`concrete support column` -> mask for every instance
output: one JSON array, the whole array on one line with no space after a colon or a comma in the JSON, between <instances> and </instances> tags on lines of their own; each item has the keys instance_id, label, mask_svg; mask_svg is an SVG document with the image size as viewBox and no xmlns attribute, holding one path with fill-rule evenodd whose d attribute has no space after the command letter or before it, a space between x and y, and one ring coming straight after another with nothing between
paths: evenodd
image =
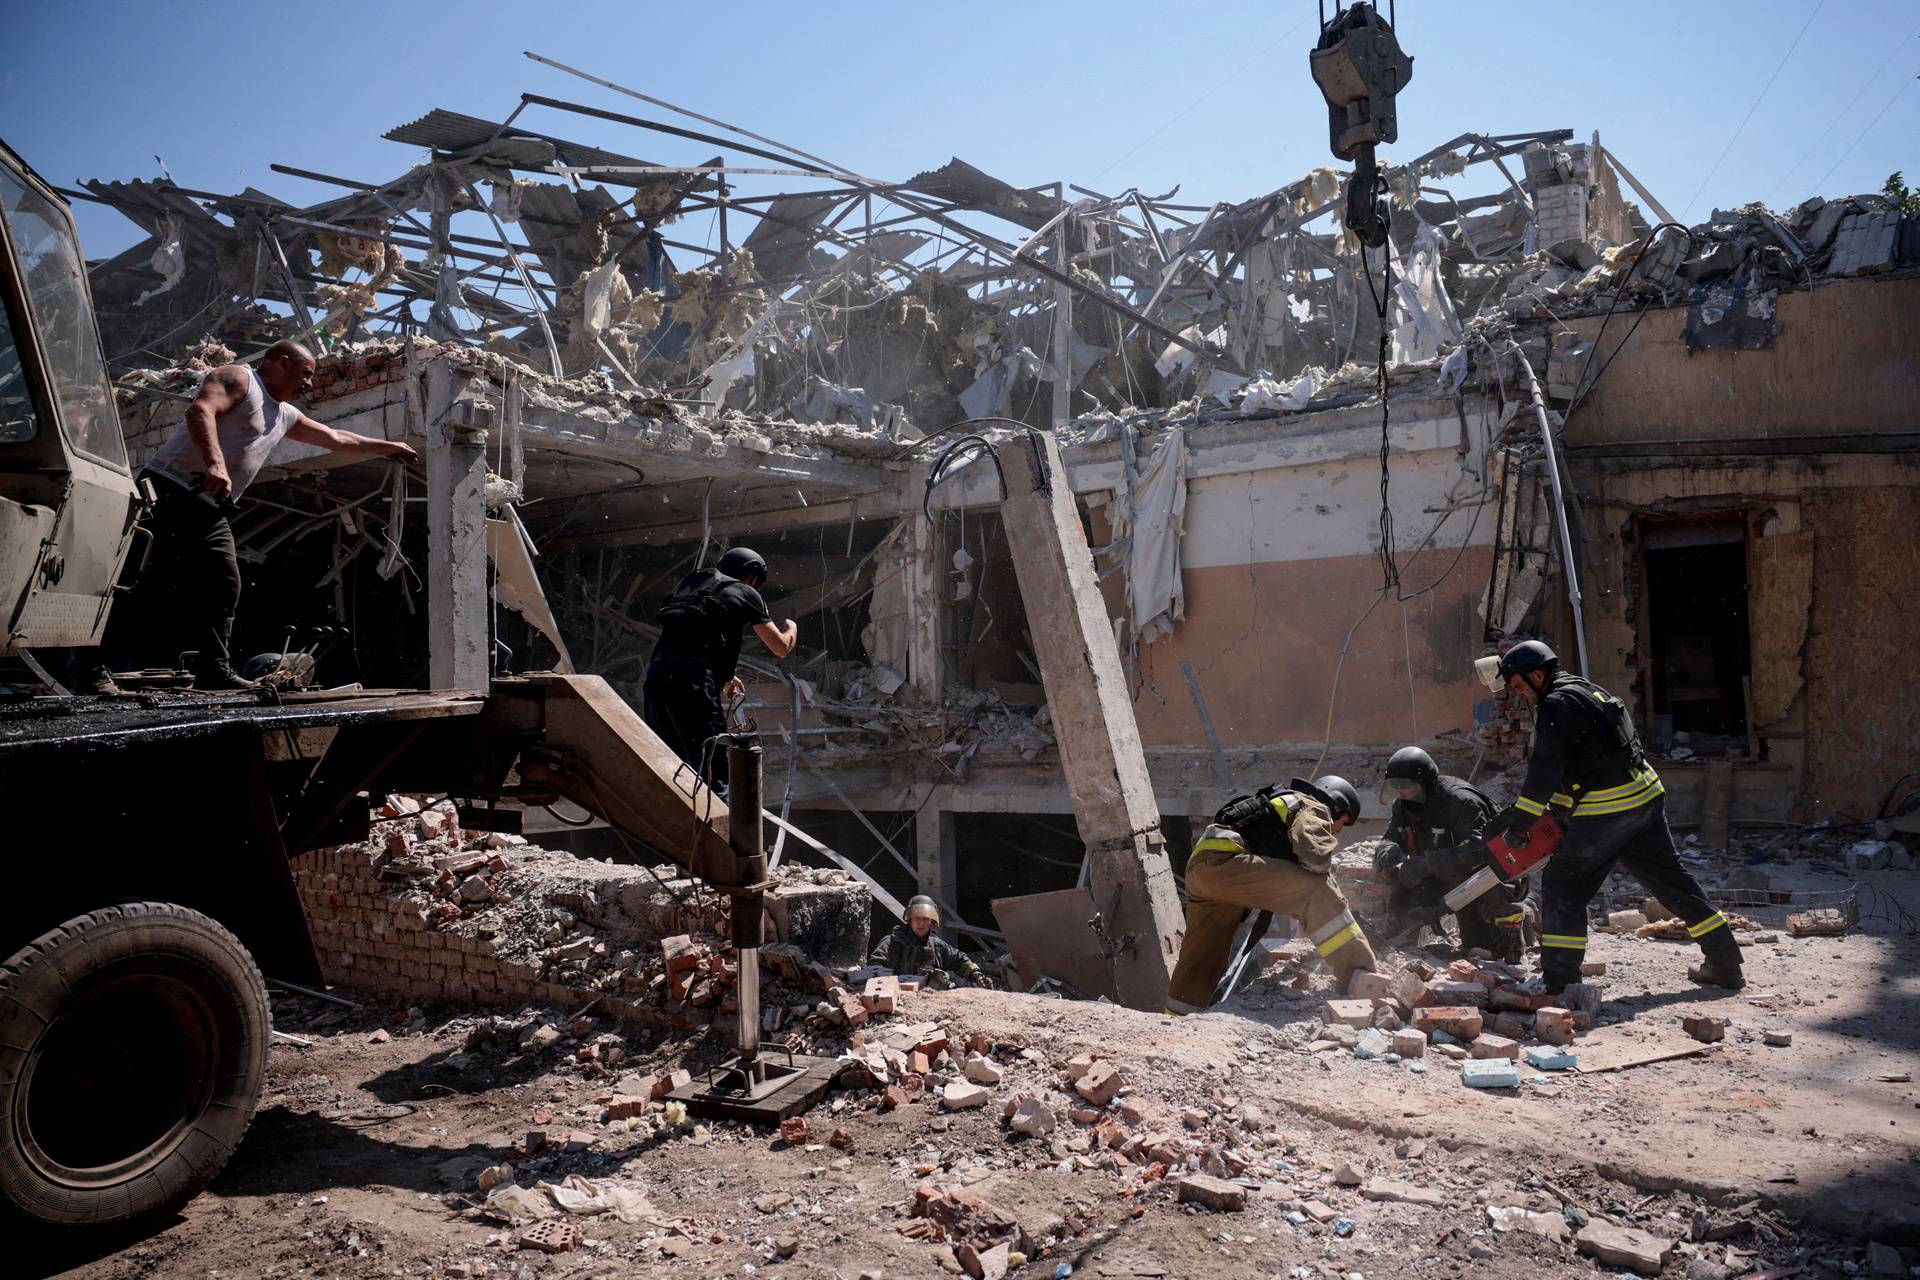
<instances>
[{"instance_id":1,"label":"concrete support column","mask_svg":"<svg viewBox=\"0 0 1920 1280\"><path fill-rule=\"evenodd\" d=\"M1094 575L1092 558L1057 445L1051 435L1031 431L995 448L1009 495L1000 510L1042 675L1078 827L1089 853L1089 880L1111 966L1114 999L1132 1008L1161 1009L1185 928L1161 833L1159 812L1113 632Z\"/></svg>"},{"instance_id":2,"label":"concrete support column","mask_svg":"<svg viewBox=\"0 0 1920 1280\"><path fill-rule=\"evenodd\" d=\"M446 415L428 428L425 456L428 497L428 623L430 688L439 689L484 689L489 682L491 642L488 611L484 487L486 477L485 430L459 424Z\"/></svg>"},{"instance_id":3,"label":"concrete support column","mask_svg":"<svg viewBox=\"0 0 1920 1280\"><path fill-rule=\"evenodd\" d=\"M958 904L955 814L944 806L944 795L937 795L917 813L915 829L915 855L920 891L942 901Z\"/></svg>"},{"instance_id":4,"label":"concrete support column","mask_svg":"<svg viewBox=\"0 0 1920 1280\"><path fill-rule=\"evenodd\" d=\"M905 577L908 612L907 680L916 700L938 705L943 692L943 657L940 643L943 625L944 567L941 563L939 529L921 513L918 493L925 476L906 487L912 499L905 504L910 554Z\"/></svg>"}]
</instances>

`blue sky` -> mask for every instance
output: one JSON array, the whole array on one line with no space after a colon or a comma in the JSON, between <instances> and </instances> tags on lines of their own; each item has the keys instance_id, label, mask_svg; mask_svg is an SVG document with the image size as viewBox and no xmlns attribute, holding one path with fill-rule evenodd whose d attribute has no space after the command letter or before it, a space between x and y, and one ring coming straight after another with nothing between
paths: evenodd
<instances>
[{"instance_id":1,"label":"blue sky","mask_svg":"<svg viewBox=\"0 0 1920 1280\"><path fill-rule=\"evenodd\" d=\"M180 184L223 192L253 185L300 204L339 192L269 171L273 161L374 181L397 175L420 155L378 135L437 106L499 119L528 91L658 118L664 114L523 58L527 48L768 135L878 178L903 178L957 155L1013 183L1067 180L1110 192L1130 186L1196 203L1261 194L1330 159L1324 108L1305 68L1317 12L1314 0L1204 3L846 4L414 3L260 6L249 19L227 4L6 0L6 54L0 61L0 135L54 182L158 176L157 154ZM1698 222L1713 206L1875 190L1894 168L1920 175L1920 4L1913 0L1534 0L1403 0L1398 28L1416 71L1400 105L1402 141L1386 155L1405 158L1467 130L1495 133L1564 127L1600 136L1676 215ZM713 149L533 108L522 123L664 163L704 163ZM110 210L79 209L89 256L107 256L138 236ZM1755 100L1798 35L1799 43L1756 108Z\"/></svg>"}]
</instances>

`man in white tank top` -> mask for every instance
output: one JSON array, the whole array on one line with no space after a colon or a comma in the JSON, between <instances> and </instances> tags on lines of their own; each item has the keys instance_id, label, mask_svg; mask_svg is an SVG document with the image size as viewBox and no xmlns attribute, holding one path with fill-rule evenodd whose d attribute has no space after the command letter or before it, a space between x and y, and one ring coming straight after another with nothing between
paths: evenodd
<instances>
[{"instance_id":1,"label":"man in white tank top","mask_svg":"<svg viewBox=\"0 0 1920 1280\"><path fill-rule=\"evenodd\" d=\"M115 610L105 648L117 665L159 658L168 662L184 648L195 651L195 689L236 689L250 686L232 667L228 648L242 583L230 520L235 501L246 491L283 437L334 451L414 462L417 455L410 445L331 428L304 415L292 402L310 390L316 359L299 343L285 339L267 350L257 372L235 363L208 372L181 424L146 465L159 497L150 522L155 539L148 571L136 594L145 606L164 599L162 609ZM180 629L177 635L148 634L136 636L112 623L143 615L150 620L168 619Z\"/></svg>"}]
</instances>

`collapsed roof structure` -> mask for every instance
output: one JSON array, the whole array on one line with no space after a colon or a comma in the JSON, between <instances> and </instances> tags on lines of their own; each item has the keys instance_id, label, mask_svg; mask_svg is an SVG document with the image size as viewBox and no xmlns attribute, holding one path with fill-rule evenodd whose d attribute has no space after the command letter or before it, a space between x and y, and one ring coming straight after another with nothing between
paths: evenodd
<instances>
[{"instance_id":1,"label":"collapsed roof structure","mask_svg":"<svg viewBox=\"0 0 1920 1280\"><path fill-rule=\"evenodd\" d=\"M982 919L1007 867L1078 863L1067 803L1030 637L1039 619L1011 582L993 475L959 441L1022 425L1056 432L1087 516L1163 814L1204 816L1221 796L1333 758L1361 775L1399 741L1425 741L1461 773L1510 763L1525 739L1470 678L1472 657L1513 635L1549 634L1609 687L1634 688L1654 746L1748 769L1741 800L1756 818L1860 801L1806 749L1828 695L1798 665L1815 593L1784 492L1885 482L1864 458L1829 466L1847 431L1909 466L1910 397L1848 397L1859 370L1913 367L1894 335L1911 306L1916 221L1879 196L1723 211L1684 228L1593 133L1463 134L1385 172L1395 204L1388 249L1364 254L1339 226L1341 173L1322 168L1253 198L1200 206L1162 194L1006 183L958 159L900 181L879 181L794 147L574 71L683 123L528 93L499 121L436 110L384 136L427 154L398 177L375 183L274 166L346 193L302 208L252 189L230 196L146 181L89 183L71 195L112 204L150 234L91 273L134 455L158 446L201 368L292 335L325 349L312 410L326 422L428 443L426 477L286 446L236 534L260 575L247 605L279 627L318 616L347 631L357 678L470 685L503 665L578 665L634 689L651 643L650 606L717 545L749 539L775 562L774 608L801 620L801 653L763 676L753 715L783 728L786 805L853 811L832 842L866 849L894 889L927 888ZM1792 654L1737 661L1719 628L1655 614L1658 550L1724 543L1734 526L1755 587L1752 622ZM1727 424L1730 366L1686 362L1697 351L1806 390L1756 401L1753 376L1737 380L1746 422ZM632 131L619 152L567 140L564 117ZM1895 699L1871 740L1895 741L1920 711ZM1848 339L1779 352L1775 338L1840 328ZM1825 286L1864 276L1890 287L1835 303ZM1728 460L1806 454L1792 477ZM706 214L709 243L684 229Z\"/></svg>"}]
</instances>

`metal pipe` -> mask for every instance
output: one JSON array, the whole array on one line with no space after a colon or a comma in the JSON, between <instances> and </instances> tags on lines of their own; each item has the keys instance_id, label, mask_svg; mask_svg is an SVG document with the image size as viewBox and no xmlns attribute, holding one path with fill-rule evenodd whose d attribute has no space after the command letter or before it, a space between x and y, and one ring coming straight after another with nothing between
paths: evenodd
<instances>
[{"instance_id":1,"label":"metal pipe","mask_svg":"<svg viewBox=\"0 0 1920 1280\"><path fill-rule=\"evenodd\" d=\"M1590 671L1582 608L1582 600L1569 530L1559 464L1541 391L1534 371L1516 343L1511 350L1525 376L1545 449L1553 493L1561 563L1574 625L1580 675L1585 676Z\"/></svg>"},{"instance_id":2,"label":"metal pipe","mask_svg":"<svg viewBox=\"0 0 1920 1280\"><path fill-rule=\"evenodd\" d=\"M757 733L728 735L727 744L729 821L728 841L737 858L747 864L743 881L763 885L766 877L762 819L762 750ZM764 888L733 896L731 938L737 953L736 1024L737 1049L741 1065L749 1069L759 1050L760 1009L758 949L764 940Z\"/></svg>"}]
</instances>

